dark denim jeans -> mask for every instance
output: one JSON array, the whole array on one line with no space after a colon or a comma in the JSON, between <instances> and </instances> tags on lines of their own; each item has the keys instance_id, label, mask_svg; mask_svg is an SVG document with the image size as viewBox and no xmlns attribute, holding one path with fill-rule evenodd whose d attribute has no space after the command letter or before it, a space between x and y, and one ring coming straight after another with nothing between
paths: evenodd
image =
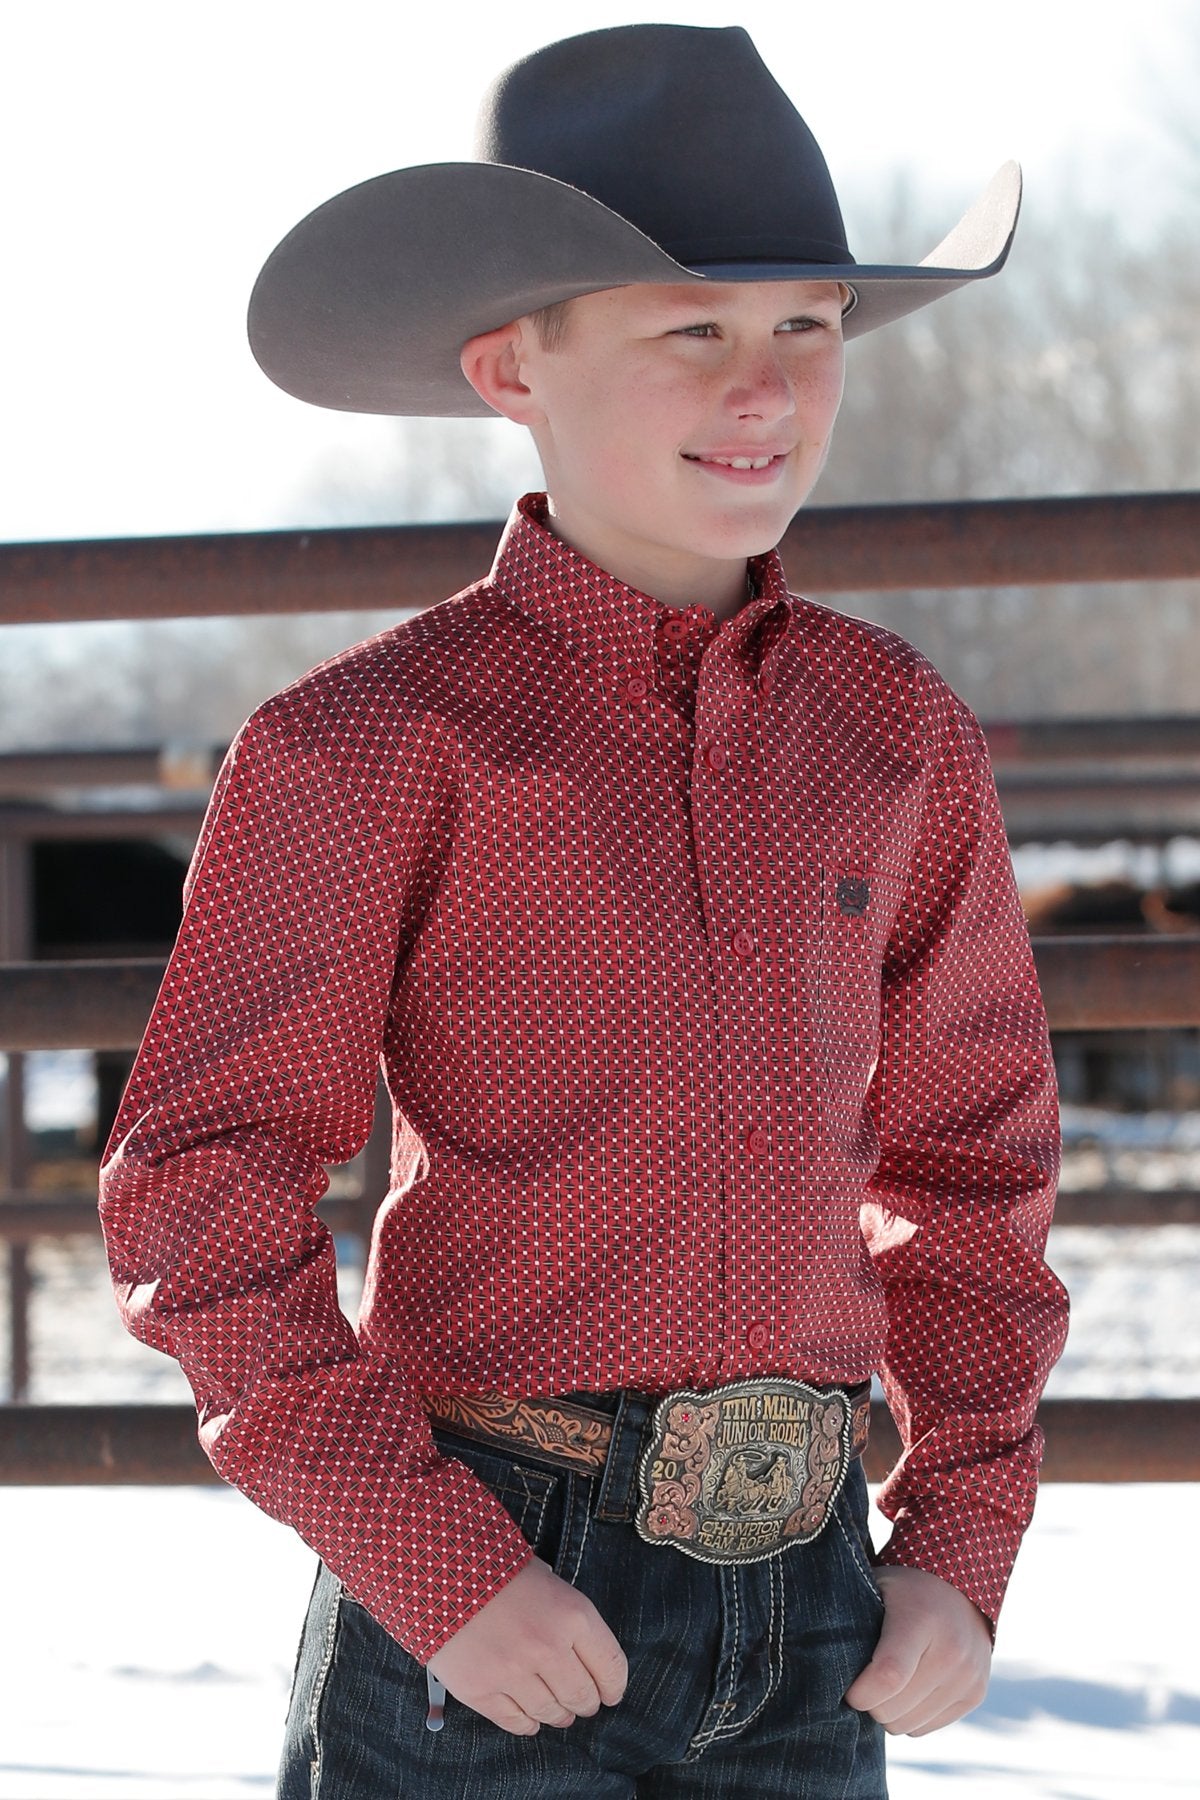
<instances>
[{"instance_id":1,"label":"dark denim jeans","mask_svg":"<svg viewBox=\"0 0 1200 1800\"><path fill-rule=\"evenodd\" d=\"M620 1395L574 1397L615 1412L615 1429L603 1477L579 1475L433 1428L439 1448L465 1462L501 1497L544 1562L590 1597L627 1653L630 1680L621 1702L561 1729L543 1724L534 1736L512 1735L447 1694L443 1730L427 1730L427 1673L322 1566L318 1570L298 1653L276 1800L631 1800L632 1796L730 1800L886 1800L883 1728L848 1706L841 1696L875 1649L884 1609L869 1557L865 1476L855 1461L829 1523L817 1540L742 1566L705 1564L670 1546L646 1544L634 1529L638 1452L653 1403L625 1389Z\"/></svg>"}]
</instances>

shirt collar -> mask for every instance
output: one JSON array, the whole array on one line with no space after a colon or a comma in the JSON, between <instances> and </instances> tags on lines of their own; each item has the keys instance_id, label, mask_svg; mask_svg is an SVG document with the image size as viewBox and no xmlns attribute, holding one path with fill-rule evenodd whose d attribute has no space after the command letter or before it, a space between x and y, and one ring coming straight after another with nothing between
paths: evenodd
<instances>
[{"instance_id":1,"label":"shirt collar","mask_svg":"<svg viewBox=\"0 0 1200 1800\"><path fill-rule=\"evenodd\" d=\"M501 536L490 576L491 585L506 599L618 680L633 672L648 676L654 667L663 630L669 622L674 628L689 610L665 605L612 575L554 535L547 526L547 494L533 491L518 499ZM740 655L752 677L758 647L771 644L790 627L794 608L777 548L748 559L753 595L726 624L733 637L731 648ZM770 616L770 629L759 631Z\"/></svg>"}]
</instances>

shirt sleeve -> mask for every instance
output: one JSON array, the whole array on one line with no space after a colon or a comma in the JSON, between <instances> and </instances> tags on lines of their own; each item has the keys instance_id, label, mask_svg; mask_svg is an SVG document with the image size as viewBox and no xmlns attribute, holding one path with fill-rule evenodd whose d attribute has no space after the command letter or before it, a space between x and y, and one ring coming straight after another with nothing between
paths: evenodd
<instances>
[{"instance_id":1,"label":"shirt sleeve","mask_svg":"<svg viewBox=\"0 0 1200 1800\"><path fill-rule=\"evenodd\" d=\"M393 784L385 810L366 779L342 771L296 725L260 710L241 731L222 767L185 885L182 925L114 1126L101 1172L100 1213L117 1302L130 1333L179 1360L196 1396L200 1440L215 1469L269 1514L293 1527L388 1632L423 1662L529 1560L533 1552L509 1513L464 1462L441 1455L403 1367L365 1351L338 1305L333 1241L313 1207L329 1185L325 1165L346 1162L364 1146L371 1125L384 1022L438 783Z\"/></svg>"},{"instance_id":2,"label":"shirt sleeve","mask_svg":"<svg viewBox=\"0 0 1200 1800\"><path fill-rule=\"evenodd\" d=\"M1043 1258L1062 1158L1057 1089L1047 1023L983 731L971 710L954 694L948 742L930 780L910 882L885 955L879 1061L869 1096L881 1154L863 1214L864 1234L886 1293L889 1327L882 1383L902 1440L903 1456L882 1487L878 1504L895 1526L880 1560L929 1570L964 1591L994 1626L1023 1532L1031 1518L1043 1441L1035 1416L1039 1396L1065 1341L1068 1298Z\"/></svg>"}]
</instances>

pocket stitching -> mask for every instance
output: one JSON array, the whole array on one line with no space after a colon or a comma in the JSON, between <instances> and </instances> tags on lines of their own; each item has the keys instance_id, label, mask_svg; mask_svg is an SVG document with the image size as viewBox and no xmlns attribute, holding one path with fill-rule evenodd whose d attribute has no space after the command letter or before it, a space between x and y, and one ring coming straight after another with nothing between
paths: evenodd
<instances>
[{"instance_id":1,"label":"pocket stitching","mask_svg":"<svg viewBox=\"0 0 1200 1800\"><path fill-rule=\"evenodd\" d=\"M333 1576L332 1599L327 1618L322 1661L316 1675L308 1710L308 1723L313 1752L311 1775L314 1794L319 1790L323 1749L320 1722L320 1713L331 1669L334 1661L340 1626L341 1607L346 1596L346 1591L340 1578Z\"/></svg>"},{"instance_id":2,"label":"pocket stitching","mask_svg":"<svg viewBox=\"0 0 1200 1800\"><path fill-rule=\"evenodd\" d=\"M471 1458L471 1450L487 1455L490 1448L468 1440L465 1454L457 1445L450 1449L438 1446L443 1452L459 1461L503 1504L524 1536L535 1545L544 1524L546 1508L561 1478L558 1474L505 1461L505 1466L493 1472L482 1472ZM490 1454L503 1460L506 1453L496 1448Z\"/></svg>"},{"instance_id":3,"label":"pocket stitching","mask_svg":"<svg viewBox=\"0 0 1200 1800\"><path fill-rule=\"evenodd\" d=\"M548 1501L558 1483L558 1476L526 1469L515 1464L503 1480L497 1483L494 1490L498 1498L508 1495L521 1501L520 1517L515 1520L523 1534L534 1546L540 1537ZM535 1516L531 1525L531 1511Z\"/></svg>"},{"instance_id":4,"label":"pocket stitching","mask_svg":"<svg viewBox=\"0 0 1200 1800\"><path fill-rule=\"evenodd\" d=\"M839 1530L850 1551L851 1559L855 1569L878 1605L883 1606L884 1602L881 1589L875 1577L858 1533L853 1527L845 1524L836 1510L833 1516Z\"/></svg>"}]
</instances>

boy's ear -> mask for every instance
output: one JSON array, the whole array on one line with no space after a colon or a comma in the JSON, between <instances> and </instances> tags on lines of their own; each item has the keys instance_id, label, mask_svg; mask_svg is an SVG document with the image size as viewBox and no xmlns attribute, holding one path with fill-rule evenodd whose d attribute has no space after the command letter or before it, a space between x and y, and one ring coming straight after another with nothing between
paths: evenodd
<instances>
[{"instance_id":1,"label":"boy's ear","mask_svg":"<svg viewBox=\"0 0 1200 1800\"><path fill-rule=\"evenodd\" d=\"M525 328L518 320L469 339L460 350L460 364L463 374L483 400L494 410L518 424L531 425L542 421L543 415L523 377L524 363Z\"/></svg>"}]
</instances>

